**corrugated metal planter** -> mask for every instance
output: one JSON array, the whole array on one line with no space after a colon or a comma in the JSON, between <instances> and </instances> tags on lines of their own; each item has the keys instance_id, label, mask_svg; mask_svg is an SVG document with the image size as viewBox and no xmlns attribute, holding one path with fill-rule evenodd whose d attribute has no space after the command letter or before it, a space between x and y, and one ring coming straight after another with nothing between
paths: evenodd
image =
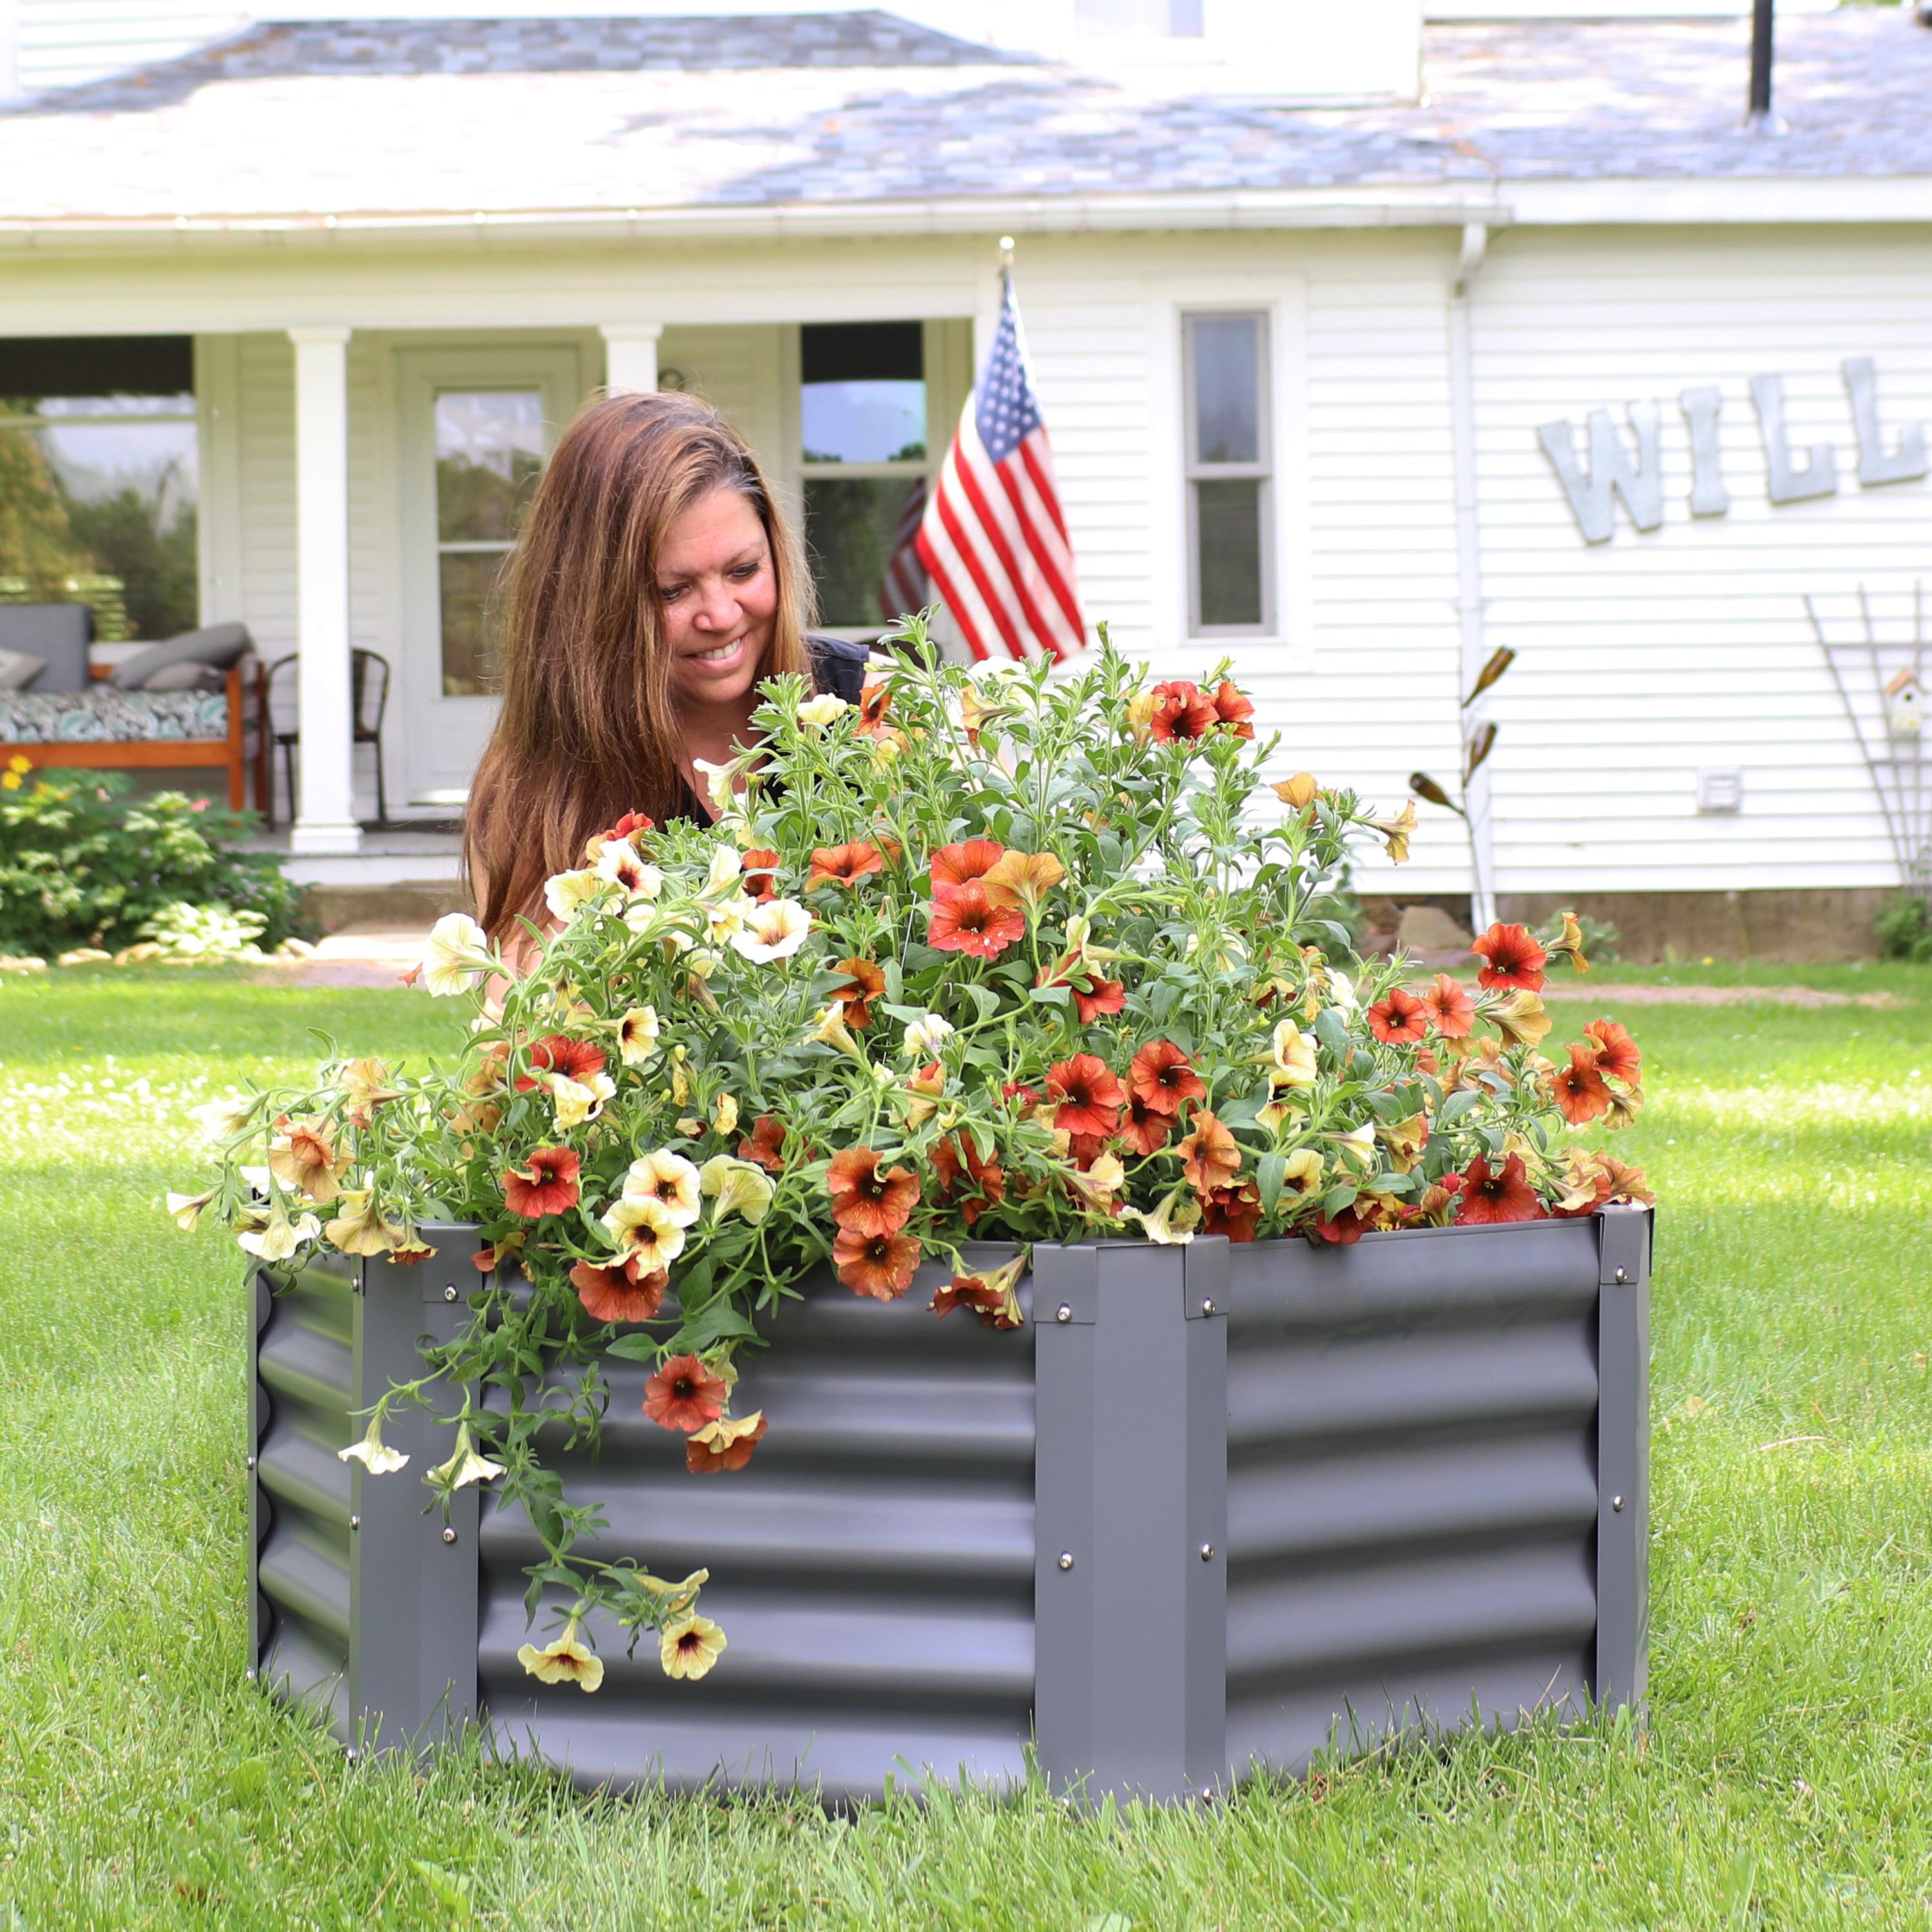
<instances>
[{"instance_id":1,"label":"corrugated metal planter","mask_svg":"<svg viewBox=\"0 0 1932 1932\"><path fill-rule=\"evenodd\" d=\"M704 1606L729 1632L724 1658L700 1684L666 1680L648 1643L628 1663L615 1630L596 1633L609 1670L599 1693L539 1687L520 1670L528 1526L466 1493L447 1526L416 1478L448 1442L421 1414L399 1417L387 1438L416 1459L406 1474L370 1478L334 1454L361 1432L351 1413L415 1369L418 1335L454 1333L469 1277L467 1230L426 1228L439 1258L412 1268L322 1259L277 1295L257 1276L253 1387L252 1592L257 1672L283 1696L320 1702L336 1736L351 1748L434 1740L458 1724L485 1724L506 1747L538 1751L586 1784L804 1783L835 1798L879 1792L889 1776L1018 1779L1030 1748L1057 1784L1173 1799L1391 1730L1634 1702L1645 1687L1649 1214L1616 1208L1588 1220L1376 1234L1342 1250L1200 1239L1186 1249L1111 1243L1035 1250L1030 1332L1005 1334L926 1312L937 1270L897 1304L862 1302L828 1279L780 1318L776 1347L747 1367L742 1406L767 1411L772 1436L742 1473L688 1476L681 1442L641 1417L642 1367L614 1360L602 1458L564 1469L573 1500L602 1499L610 1525L598 1548L671 1575L710 1565Z\"/></svg>"}]
</instances>

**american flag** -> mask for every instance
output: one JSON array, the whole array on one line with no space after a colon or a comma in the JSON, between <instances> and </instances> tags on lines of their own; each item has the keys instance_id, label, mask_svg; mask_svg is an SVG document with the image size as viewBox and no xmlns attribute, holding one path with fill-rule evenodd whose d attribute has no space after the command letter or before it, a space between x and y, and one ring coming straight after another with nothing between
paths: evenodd
<instances>
[{"instance_id":1,"label":"american flag","mask_svg":"<svg viewBox=\"0 0 1932 1932\"><path fill-rule=\"evenodd\" d=\"M892 544L878 593L878 602L881 617L890 625L904 614L919 610L928 600L928 579L917 551L917 540L928 500L926 480L922 477L915 480L908 494L893 536Z\"/></svg>"},{"instance_id":2,"label":"american flag","mask_svg":"<svg viewBox=\"0 0 1932 1932\"><path fill-rule=\"evenodd\" d=\"M917 538L917 552L976 656L984 660L1000 646L1016 659L1045 653L1064 658L1085 642L1072 550L1060 505L1047 434L1028 375L1010 274L992 352L932 488Z\"/></svg>"}]
</instances>

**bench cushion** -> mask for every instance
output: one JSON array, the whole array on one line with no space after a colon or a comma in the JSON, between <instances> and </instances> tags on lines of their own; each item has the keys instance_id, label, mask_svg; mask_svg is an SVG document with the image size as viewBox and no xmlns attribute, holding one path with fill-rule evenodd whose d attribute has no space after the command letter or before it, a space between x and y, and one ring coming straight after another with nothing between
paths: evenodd
<instances>
[{"instance_id":1,"label":"bench cushion","mask_svg":"<svg viewBox=\"0 0 1932 1932\"><path fill-rule=\"evenodd\" d=\"M225 740L229 734L226 691L128 692L98 684L84 692L0 692L0 744L134 742Z\"/></svg>"}]
</instances>

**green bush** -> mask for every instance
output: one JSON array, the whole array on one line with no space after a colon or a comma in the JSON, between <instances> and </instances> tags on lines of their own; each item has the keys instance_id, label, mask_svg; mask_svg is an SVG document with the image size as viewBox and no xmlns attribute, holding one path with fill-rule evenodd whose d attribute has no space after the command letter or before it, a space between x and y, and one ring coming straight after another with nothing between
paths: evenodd
<instances>
[{"instance_id":1,"label":"green bush","mask_svg":"<svg viewBox=\"0 0 1932 1932\"><path fill-rule=\"evenodd\" d=\"M260 918L261 946L271 949L295 932L298 894L272 856L238 849L254 817L174 791L133 800L129 780L122 773L13 770L4 776L15 782L0 790L0 951L49 957L80 946L118 948L145 938L144 928L172 905L220 908Z\"/></svg>"},{"instance_id":2,"label":"green bush","mask_svg":"<svg viewBox=\"0 0 1932 1932\"><path fill-rule=\"evenodd\" d=\"M1932 964L1932 902L1908 891L1894 896L1877 916L1876 930L1881 957L1917 964Z\"/></svg>"}]
</instances>

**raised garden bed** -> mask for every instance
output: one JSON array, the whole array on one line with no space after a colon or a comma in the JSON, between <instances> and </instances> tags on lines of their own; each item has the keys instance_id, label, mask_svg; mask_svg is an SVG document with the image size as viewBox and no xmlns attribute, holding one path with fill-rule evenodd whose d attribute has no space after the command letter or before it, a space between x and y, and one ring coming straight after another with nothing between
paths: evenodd
<instances>
[{"instance_id":1,"label":"raised garden bed","mask_svg":"<svg viewBox=\"0 0 1932 1932\"><path fill-rule=\"evenodd\" d=\"M539 1685L517 1663L534 1540L520 1516L459 1490L447 1522L412 1479L368 1477L335 1453L388 1384L417 1372L419 1336L449 1337L466 1313L473 1230L426 1226L434 1258L407 1264L320 1252L296 1276L257 1274L251 1352L250 1592L254 1670L279 1696L316 1705L352 1750L433 1743L472 1723L592 1786L802 1784L838 1800L878 1794L890 1779L1021 1779L1029 1753L1057 1786L1175 1801L1400 1732L1634 1704L1643 1696L1646 1642L1648 1211L1612 1207L1588 1217L1372 1234L1346 1247L1282 1242L1038 1246L1023 1296L1031 1332L1000 1333L926 1312L946 1271L928 1268L902 1301L861 1301L826 1275L776 1323L782 1346L745 1359L744 1397L771 1416L772 1437L748 1469L722 1480L686 1474L683 1444L640 1414L646 1364L608 1359L610 1406L596 1461L550 1450L575 1498L602 1500L608 1522L597 1548L672 1576L708 1564L706 1603L730 1628L730 1648L702 1682L668 1679L646 1641L631 1662L614 1626L593 1628L608 1674L598 1696ZM390 1444L427 1462L447 1449L447 1431L412 1408L393 1416Z\"/></svg>"}]
</instances>

